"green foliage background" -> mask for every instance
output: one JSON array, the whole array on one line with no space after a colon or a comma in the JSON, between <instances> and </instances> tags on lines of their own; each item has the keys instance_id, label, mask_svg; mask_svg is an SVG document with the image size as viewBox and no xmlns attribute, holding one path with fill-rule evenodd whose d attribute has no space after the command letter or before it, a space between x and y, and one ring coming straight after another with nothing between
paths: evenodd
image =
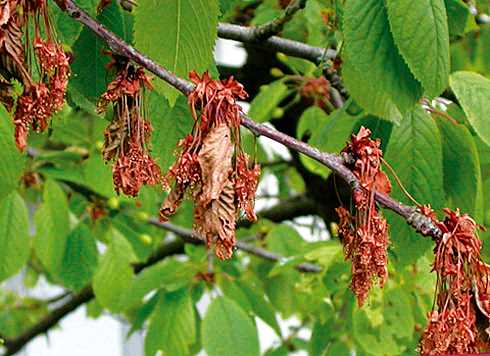
<instances>
[{"instance_id":1,"label":"green foliage background","mask_svg":"<svg viewBox=\"0 0 490 356\"><path fill-rule=\"evenodd\" d=\"M285 355L302 349L310 355L416 355L416 346L432 305L435 280L430 273L432 242L416 234L399 216L386 212L391 227L390 278L384 289L374 288L364 308L359 309L349 288L350 266L344 260L338 238L308 243L290 223L260 219L257 224L237 230L239 239L259 234L262 238L252 243L285 257L276 263L238 252L227 262L214 261L214 282L197 278L209 270L205 247L182 243L178 252L140 271L133 267L144 262L160 247L176 238L148 223L166 194L157 187L143 189L136 200L114 194L110 166L103 163L100 150L108 118L95 115L95 103L112 77L105 69L108 59L100 53L106 45L50 3L53 21L65 46L73 53L74 60L66 108L53 119L48 134L30 134L30 155L21 155L14 146L12 118L0 107L0 282L24 270L26 288L34 288L40 277L75 294L90 284L95 294L86 311L95 319L105 310L128 320L134 330L146 329L145 355L152 356L160 349L166 356L193 355L204 349L208 355L260 355L257 318L268 324L281 341L263 353L268 356ZM413 197L436 208L460 208L490 228L490 24L477 24L467 3L460 0L312 0L284 28L282 36L320 47L336 47L342 60L340 75L349 97L342 108L324 110L303 101L287 76L316 77L333 63L315 64L299 59L248 49L255 65L267 75L250 77L250 68L227 68L214 64L213 55L218 21L240 21L257 26L277 17L282 11L277 0L165 0L142 0L131 14L114 3L96 16L96 0L78 0L80 5L116 34L179 76L186 77L189 70L210 71L215 76L231 72L260 90L252 90L250 116L258 122L270 122L326 152L338 152L353 131L363 125L371 128L375 136L382 139L385 157ZM275 177L279 183L279 203L301 194L316 202L312 230L335 221L322 207L337 204L328 169L305 157L297 158L293 164L265 165L262 177ZM155 78L155 91L148 96L147 108L153 124L152 153L164 170L171 165L176 144L193 126L185 97ZM7 339L17 336L50 312L46 303L1 289L0 294L0 336ZM282 331L280 320L295 316L312 335L306 339L295 330ZM185 204L172 222L191 229L192 209ZM314 262L323 268L321 274L301 273L293 267L302 262ZM281 157L267 157L260 141L256 149L259 162L276 161ZM195 305L207 293L212 303L202 315ZM89 210L101 206L108 214L96 220L90 218ZM479 13L489 13L489 3L483 0L475 2ZM312 175L328 187L330 194L310 183ZM485 259L490 260L488 233L483 233ZM410 204L396 185L392 196ZM244 131L244 144L254 148L254 139ZM427 105L451 116L429 113ZM279 75L269 76L270 67L280 68ZM449 100L441 105L440 95Z\"/></svg>"}]
</instances>

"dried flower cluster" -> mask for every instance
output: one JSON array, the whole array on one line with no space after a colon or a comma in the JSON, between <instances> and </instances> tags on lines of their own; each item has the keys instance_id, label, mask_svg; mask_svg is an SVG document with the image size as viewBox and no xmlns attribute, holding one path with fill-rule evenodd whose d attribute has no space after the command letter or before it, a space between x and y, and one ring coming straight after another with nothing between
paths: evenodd
<instances>
[{"instance_id":1,"label":"dried flower cluster","mask_svg":"<svg viewBox=\"0 0 490 356\"><path fill-rule=\"evenodd\" d=\"M342 207L337 208L337 212L340 218L339 234L343 237L343 241L345 258L352 260L352 277L351 288L356 295L360 306L364 303L375 278L377 278L380 286L383 286L387 278L387 249L389 242L387 221L381 216L374 199L374 193L378 191L387 194L391 191L391 185L389 179L381 170L381 161L382 153L379 140L374 140L370 138L371 133L369 129L362 127L357 135L352 135L351 140L341 154L360 182L360 188L353 192L353 199L356 211L354 216L346 209Z\"/></svg>"},{"instance_id":2,"label":"dried flower cluster","mask_svg":"<svg viewBox=\"0 0 490 356\"><path fill-rule=\"evenodd\" d=\"M328 108L328 104L330 99L330 84L324 76L317 78L309 78L305 79L300 88L299 93L309 104L317 106L325 110Z\"/></svg>"},{"instance_id":3,"label":"dried flower cluster","mask_svg":"<svg viewBox=\"0 0 490 356\"><path fill-rule=\"evenodd\" d=\"M148 152L147 144L151 136L152 127L149 121L145 118L143 101L144 95L144 89L152 89L151 82L142 68L137 68L125 61L119 67L116 78L108 86L107 90L100 98L97 109L98 113L105 112L109 103L113 104L113 119L104 132L105 138L103 156L106 161L115 161L113 165L113 181L116 192L132 196L136 196L143 185L154 185L160 183L162 178L160 169Z\"/></svg>"},{"instance_id":4,"label":"dried flower cluster","mask_svg":"<svg viewBox=\"0 0 490 356\"><path fill-rule=\"evenodd\" d=\"M178 143L178 158L165 177L167 187L173 186L160 211L161 220L165 221L174 214L188 191L194 202L194 229L207 240L208 246L214 243L216 247L216 254L221 260L231 257L235 243L235 223L239 208L243 209L250 220L255 220L254 199L260 173L259 164L249 162L249 158L240 148L240 134L241 110L235 98L246 98L247 94L239 83L232 78L225 80L212 80L208 73L204 73L202 77L191 71L190 78L197 87L189 96L189 103L195 124L192 132Z\"/></svg>"},{"instance_id":5,"label":"dried flower cluster","mask_svg":"<svg viewBox=\"0 0 490 356\"><path fill-rule=\"evenodd\" d=\"M443 233L443 237L437 240L434 250L435 257L433 269L437 274L437 284L436 309L429 313L429 322L422 336L419 347L420 354L426 356L449 354L478 353L483 346L483 341L488 336L481 335L478 330L476 321L479 311L488 319L490 312L489 304L490 290L488 283L489 266L482 262L480 254L482 244L477 235L477 231L480 227L468 214L461 214L459 210L444 209L446 216L444 221L438 221L434 213L426 207L423 212L430 217Z\"/></svg>"},{"instance_id":6,"label":"dried flower cluster","mask_svg":"<svg viewBox=\"0 0 490 356\"><path fill-rule=\"evenodd\" d=\"M1 0L0 5L0 56L7 72L7 82L1 83L0 98L8 110L12 110L14 106L12 87L10 80L15 79L21 82L24 87L24 91L17 101L14 117L16 146L22 151L26 146L29 127L38 132L46 130L50 116L61 109L64 103L64 98L70 72L69 67L69 59L62 47L57 41L54 31L50 23L46 0ZM34 76L32 72L33 67L38 68L39 73ZM29 33L31 28L35 29L33 36ZM35 56L30 56L31 47L34 51ZM32 44L26 41L32 37Z\"/></svg>"}]
</instances>

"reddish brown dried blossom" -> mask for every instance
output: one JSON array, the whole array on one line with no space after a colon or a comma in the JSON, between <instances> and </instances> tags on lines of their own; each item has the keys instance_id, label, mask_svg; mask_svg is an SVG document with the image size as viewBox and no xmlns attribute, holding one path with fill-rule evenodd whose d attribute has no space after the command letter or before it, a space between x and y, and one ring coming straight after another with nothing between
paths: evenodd
<instances>
[{"instance_id":1,"label":"reddish brown dried blossom","mask_svg":"<svg viewBox=\"0 0 490 356\"><path fill-rule=\"evenodd\" d=\"M131 138L128 152L124 154L121 152L117 160L113 166L113 180L115 189L118 194L122 191L125 194L133 197L137 196L140 190L143 185L157 185L161 180L161 172L159 167L149 155L145 153L137 139Z\"/></svg>"},{"instance_id":2,"label":"reddish brown dried blossom","mask_svg":"<svg viewBox=\"0 0 490 356\"><path fill-rule=\"evenodd\" d=\"M235 190L237 197L239 206L246 214L249 221L256 221L257 217L254 210L255 199L260 173L260 166L255 162L251 168L250 166L248 156L244 153L239 153L236 158L236 169Z\"/></svg>"},{"instance_id":3,"label":"reddish brown dried blossom","mask_svg":"<svg viewBox=\"0 0 490 356\"><path fill-rule=\"evenodd\" d=\"M112 102L114 115L104 134L105 138L103 152L103 156L106 161L115 160L113 167L113 181L116 192L136 197L143 185L156 185L162 181L161 172L159 167L147 152L147 143L150 139L152 130L151 125L144 117L143 102L144 97L143 90L152 88L150 80L142 68L135 68L127 62L123 62L120 67L115 80L110 83L107 90L100 98L97 109L99 113L103 113Z\"/></svg>"},{"instance_id":4,"label":"reddish brown dried blossom","mask_svg":"<svg viewBox=\"0 0 490 356\"><path fill-rule=\"evenodd\" d=\"M61 109L64 104L64 98L69 76L69 67L68 58L61 45L56 42L56 37L50 22L46 0L5 0L0 3L0 55L7 82L2 83L0 98L9 111L14 107L10 79L16 79L24 85L24 92L17 102L14 120L16 126L15 135L17 147L22 151L25 147L30 126L37 131L42 131L47 128L49 119L53 113ZM36 68L39 68L39 77L36 83L34 80L30 66L32 61L26 61L26 58L34 58ZM32 27L34 31L34 36L23 35ZM25 53L33 47L35 56ZM32 45L24 42L30 38L34 39Z\"/></svg>"},{"instance_id":5,"label":"reddish brown dried blossom","mask_svg":"<svg viewBox=\"0 0 490 356\"><path fill-rule=\"evenodd\" d=\"M188 191L194 201L194 228L207 242L208 246L214 244L218 258L223 259L231 257L235 243L235 225L239 208L243 209L249 219L256 219L253 209L255 193L261 168L256 164L250 167L247 157L240 147L240 121L241 109L236 102L236 98L246 98L247 95L242 86L232 78L225 80L213 80L207 72L200 76L191 71L190 78L196 85L195 90L190 94L188 99L195 125L192 132L178 143L178 158L165 177L165 184L169 187L173 185L171 192L163 203L160 212L160 219L165 221L174 214Z\"/></svg>"},{"instance_id":6,"label":"reddish brown dried blossom","mask_svg":"<svg viewBox=\"0 0 490 356\"><path fill-rule=\"evenodd\" d=\"M48 124L48 119L52 113L51 99L49 89L43 83L33 86L21 96L18 98L17 107L13 120L15 127L15 138L16 144L19 150L24 150L27 145L27 138L30 127L39 132L44 131Z\"/></svg>"},{"instance_id":7,"label":"reddish brown dried blossom","mask_svg":"<svg viewBox=\"0 0 490 356\"><path fill-rule=\"evenodd\" d=\"M429 314L429 322L422 336L419 346L420 354L426 356L449 354L478 353L485 338L477 330L476 316L479 311L488 318L487 302L489 298L488 279L488 266L482 262L480 254L482 244L477 235L477 231L480 227L468 214L461 214L459 210L443 209L447 217L442 222L437 220L432 210L428 207L424 207L424 213L429 216L443 233L443 237L437 240L434 250L435 258L432 270L437 273L436 298L436 309Z\"/></svg>"},{"instance_id":8,"label":"reddish brown dried blossom","mask_svg":"<svg viewBox=\"0 0 490 356\"><path fill-rule=\"evenodd\" d=\"M327 109L330 98L330 85L327 79L323 76L317 78L309 78L304 81L301 86L299 92L302 97L310 104L317 106L323 109Z\"/></svg>"},{"instance_id":9,"label":"reddish brown dried blossom","mask_svg":"<svg viewBox=\"0 0 490 356\"><path fill-rule=\"evenodd\" d=\"M352 277L351 288L356 295L360 306L364 303L375 277L378 281L379 285L383 287L388 275L387 268L387 248L389 244L388 227L385 219L380 215L379 210L374 200L374 192L379 191L387 194L391 191L391 185L389 179L381 170L381 161L382 153L379 140L374 140L370 138L371 133L369 129L362 127L357 135L352 135L351 140L342 152L343 157L358 179L361 187L353 192L353 199L355 207L355 217L343 207L336 209L340 219L339 233L343 240L345 258L352 260Z\"/></svg>"}]
</instances>

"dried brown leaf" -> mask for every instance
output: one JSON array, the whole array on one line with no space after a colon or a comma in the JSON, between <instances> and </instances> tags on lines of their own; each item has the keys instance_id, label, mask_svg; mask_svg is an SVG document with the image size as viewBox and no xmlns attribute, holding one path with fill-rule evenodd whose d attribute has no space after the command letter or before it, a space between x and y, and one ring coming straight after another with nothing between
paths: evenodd
<instances>
[{"instance_id":1,"label":"dried brown leaf","mask_svg":"<svg viewBox=\"0 0 490 356\"><path fill-rule=\"evenodd\" d=\"M160 220L164 222L168 220L170 216L174 215L179 205L181 204L184 197L184 190L181 186L177 186L173 188L162 204L160 211Z\"/></svg>"},{"instance_id":2,"label":"dried brown leaf","mask_svg":"<svg viewBox=\"0 0 490 356\"><path fill-rule=\"evenodd\" d=\"M195 230L206 239L209 247L214 241L216 248L216 256L222 260L230 258L233 253L233 248L236 242L235 233L236 216L237 208L235 204L235 197L234 184L232 180L228 179L225 183L222 191L218 199L212 201L209 207L205 207L200 204L196 204L194 213L195 225Z\"/></svg>"},{"instance_id":3,"label":"dried brown leaf","mask_svg":"<svg viewBox=\"0 0 490 356\"><path fill-rule=\"evenodd\" d=\"M224 185L228 183L228 179L232 170L232 160L233 148L232 148L230 131L229 127L223 124L212 128L204 139L198 158L202 173L202 191L199 198L203 206L207 206L211 201L219 198L221 193L224 188Z\"/></svg>"}]
</instances>

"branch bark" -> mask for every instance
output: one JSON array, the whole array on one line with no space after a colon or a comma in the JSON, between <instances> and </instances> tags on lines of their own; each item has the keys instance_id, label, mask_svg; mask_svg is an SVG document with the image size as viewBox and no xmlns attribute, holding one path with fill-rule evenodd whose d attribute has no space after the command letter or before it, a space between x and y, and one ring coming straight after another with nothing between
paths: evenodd
<instances>
[{"instance_id":1,"label":"branch bark","mask_svg":"<svg viewBox=\"0 0 490 356\"><path fill-rule=\"evenodd\" d=\"M163 223L155 218L150 218L149 223L157 227L174 233L188 242L192 243L201 244L206 241L200 236L193 231L167 222ZM270 261L277 262L285 259L285 257L266 250L262 248L249 244L243 241L238 240L236 244L237 249L241 250ZM322 271L321 267L310 263L301 263L294 267L299 271L309 273L318 273Z\"/></svg>"},{"instance_id":2,"label":"branch bark","mask_svg":"<svg viewBox=\"0 0 490 356\"><path fill-rule=\"evenodd\" d=\"M258 42L255 36L254 28L247 27L225 23L220 23L218 26L218 35L220 38L234 40L239 42L246 43L261 48L276 52L281 52L290 56L302 58L310 61L316 64L335 58L338 54L334 49L316 47L300 42L273 36L262 41Z\"/></svg>"}]
</instances>

